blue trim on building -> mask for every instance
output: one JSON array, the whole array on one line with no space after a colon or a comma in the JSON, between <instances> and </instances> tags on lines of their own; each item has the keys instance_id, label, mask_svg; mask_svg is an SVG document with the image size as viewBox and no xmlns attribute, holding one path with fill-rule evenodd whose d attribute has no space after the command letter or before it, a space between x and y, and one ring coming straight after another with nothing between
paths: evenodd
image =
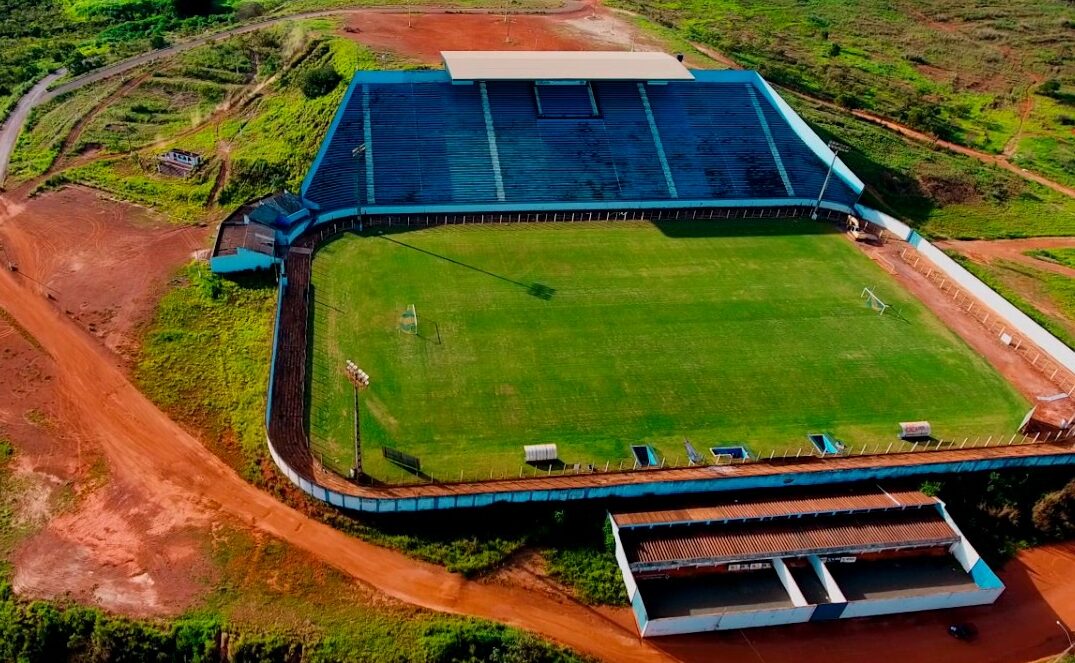
<instances>
[{"instance_id":1,"label":"blue trim on building","mask_svg":"<svg viewBox=\"0 0 1075 663\"><path fill-rule=\"evenodd\" d=\"M1004 585L999 578L987 564L984 560L979 558L970 571L972 578L980 589L1003 589Z\"/></svg>"}]
</instances>

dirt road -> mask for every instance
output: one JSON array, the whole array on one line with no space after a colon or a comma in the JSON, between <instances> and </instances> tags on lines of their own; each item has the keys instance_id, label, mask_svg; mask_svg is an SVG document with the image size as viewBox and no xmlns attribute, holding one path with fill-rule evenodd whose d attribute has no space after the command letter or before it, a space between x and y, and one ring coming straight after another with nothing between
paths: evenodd
<instances>
[{"instance_id":1,"label":"dirt road","mask_svg":"<svg viewBox=\"0 0 1075 663\"><path fill-rule=\"evenodd\" d=\"M977 240L961 241L953 240L936 242L936 246L944 250L953 249L969 257L977 262L988 263L998 259L1019 263L1041 270L1075 278L1075 269L1066 266L1025 255L1028 251L1060 248L1075 249L1075 238L1067 237L1042 237L1038 238L995 240Z\"/></svg>"},{"instance_id":2,"label":"dirt road","mask_svg":"<svg viewBox=\"0 0 1075 663\"><path fill-rule=\"evenodd\" d=\"M218 510L305 551L345 573L397 599L432 610L478 616L528 629L603 660L618 662L672 660L651 645L640 641L630 623L608 618L581 605L561 602L515 588L474 583L443 569L358 540L310 519L246 483L221 461L147 400L128 380L108 351L52 307L35 284L18 282L18 275L5 270L0 271L0 305L32 336L63 370L57 376L57 386L66 402L76 404L75 416L84 434L101 445L112 473L168 500L194 501L207 510Z\"/></svg>"}]
</instances>

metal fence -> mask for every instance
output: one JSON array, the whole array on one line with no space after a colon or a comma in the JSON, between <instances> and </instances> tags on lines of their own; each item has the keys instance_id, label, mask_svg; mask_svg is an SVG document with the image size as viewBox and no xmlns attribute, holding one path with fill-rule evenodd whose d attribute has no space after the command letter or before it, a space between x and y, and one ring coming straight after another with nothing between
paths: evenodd
<instances>
[{"instance_id":1,"label":"metal fence","mask_svg":"<svg viewBox=\"0 0 1075 663\"><path fill-rule=\"evenodd\" d=\"M692 463L685 454L669 457L661 457L656 465L640 466L634 458L588 462L573 462L541 467L527 464L510 465L503 463L476 463L455 473L429 472L407 478L388 480L377 478L380 483L390 486L441 484L456 484L519 479L548 478L583 475L605 475L707 467L716 468L736 465L816 463L835 458L925 455L940 451L982 449L1003 447L1065 444L1069 441L1075 442L1075 429L1043 435L1005 434L912 442L894 440L871 442L857 445L849 444L838 453L822 453L808 443L796 447L738 459L725 456L704 459L702 463ZM1075 443L1070 447L1075 452Z\"/></svg>"}]
</instances>

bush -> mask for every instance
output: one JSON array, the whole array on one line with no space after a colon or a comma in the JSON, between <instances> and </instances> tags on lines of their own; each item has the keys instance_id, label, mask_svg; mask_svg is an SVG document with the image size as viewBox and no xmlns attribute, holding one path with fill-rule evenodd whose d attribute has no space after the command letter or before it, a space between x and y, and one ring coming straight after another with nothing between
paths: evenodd
<instances>
[{"instance_id":1,"label":"bush","mask_svg":"<svg viewBox=\"0 0 1075 663\"><path fill-rule=\"evenodd\" d=\"M336 88L342 78L338 72L331 66L324 66L308 70L304 75L301 84L301 88L304 95L309 99L313 99L326 95Z\"/></svg>"},{"instance_id":2,"label":"bush","mask_svg":"<svg viewBox=\"0 0 1075 663\"><path fill-rule=\"evenodd\" d=\"M1058 79L1051 79L1044 82L1038 87L1038 92L1043 95L1048 96L1058 93L1062 85Z\"/></svg>"},{"instance_id":3,"label":"bush","mask_svg":"<svg viewBox=\"0 0 1075 663\"><path fill-rule=\"evenodd\" d=\"M1035 503L1032 512L1032 520L1035 527L1049 537L1060 539L1075 536L1075 479L1061 489L1045 494Z\"/></svg>"},{"instance_id":4,"label":"bush","mask_svg":"<svg viewBox=\"0 0 1075 663\"><path fill-rule=\"evenodd\" d=\"M243 2L237 6L235 12L238 19L243 21L262 16L265 12L264 8L259 2Z\"/></svg>"},{"instance_id":5,"label":"bush","mask_svg":"<svg viewBox=\"0 0 1075 663\"><path fill-rule=\"evenodd\" d=\"M832 43L828 50L828 56L833 57L839 56L842 51L842 47L837 43Z\"/></svg>"}]
</instances>

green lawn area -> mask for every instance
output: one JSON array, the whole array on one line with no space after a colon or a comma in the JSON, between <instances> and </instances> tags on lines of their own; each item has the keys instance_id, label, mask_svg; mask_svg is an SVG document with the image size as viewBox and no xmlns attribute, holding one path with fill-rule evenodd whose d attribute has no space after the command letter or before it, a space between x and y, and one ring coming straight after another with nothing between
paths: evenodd
<instances>
[{"instance_id":1,"label":"green lawn area","mask_svg":"<svg viewBox=\"0 0 1075 663\"><path fill-rule=\"evenodd\" d=\"M807 431L828 430L852 445L893 440L898 420L930 419L941 438L1011 433L1029 406L990 366L844 238L825 226L803 221L740 221L723 223L458 226L382 235L346 236L322 248L314 264L314 325L310 427L315 449L331 467L344 472L351 462L352 397L342 367L351 358L373 377L362 397L362 431L367 472L391 481L409 476L382 460L379 447L384 444L421 457L425 473L442 480L520 472L523 444L555 442L565 463L618 463L629 458L631 444L649 443L670 462L683 455L684 436L700 449L721 443L744 442L756 455L805 447ZM859 297L868 285L894 308L882 317L866 308ZM399 332L400 316L409 303L417 307L420 337Z\"/></svg>"}]
</instances>

